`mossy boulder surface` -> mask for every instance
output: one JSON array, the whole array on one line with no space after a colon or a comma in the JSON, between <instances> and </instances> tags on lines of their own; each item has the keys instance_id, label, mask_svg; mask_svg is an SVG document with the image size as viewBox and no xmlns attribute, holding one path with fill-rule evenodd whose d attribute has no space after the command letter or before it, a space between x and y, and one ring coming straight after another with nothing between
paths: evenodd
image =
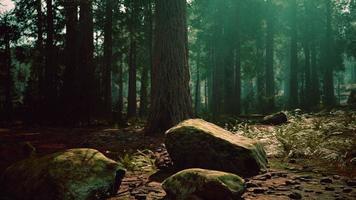
<instances>
[{"instance_id":1,"label":"mossy boulder surface","mask_svg":"<svg viewBox=\"0 0 356 200\"><path fill-rule=\"evenodd\" d=\"M244 180L238 176L234 174L218 171L208 170L196 168L191 169L187 169L179 172L173 175L165 180L162 185L167 194L167 199L181 200L192 199L213 200L222 199L226 200L235 199L239 199L243 193L245 189Z\"/></svg>"},{"instance_id":2,"label":"mossy boulder surface","mask_svg":"<svg viewBox=\"0 0 356 200\"><path fill-rule=\"evenodd\" d=\"M230 172L242 176L247 177L259 174L260 171L266 169L267 161L266 153L262 145L257 141L242 136L236 135L218 126L200 119L192 119L184 121L166 132L166 146L169 153L175 166L180 169L195 168L199 168Z\"/></svg>"},{"instance_id":3,"label":"mossy boulder surface","mask_svg":"<svg viewBox=\"0 0 356 200\"><path fill-rule=\"evenodd\" d=\"M27 159L14 164L6 169L1 178L1 183L6 195L14 199L37 200L46 200L50 199L57 200L82 200L95 199L112 193L116 193L126 171L116 162L106 157L98 151L93 149L84 149L72 149L41 157L33 156Z\"/></svg>"}]
</instances>

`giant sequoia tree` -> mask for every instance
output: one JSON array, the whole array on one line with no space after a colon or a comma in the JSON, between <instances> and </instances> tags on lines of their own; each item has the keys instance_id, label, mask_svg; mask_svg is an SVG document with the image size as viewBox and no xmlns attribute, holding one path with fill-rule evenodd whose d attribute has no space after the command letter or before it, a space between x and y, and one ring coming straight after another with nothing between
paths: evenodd
<instances>
[{"instance_id":1,"label":"giant sequoia tree","mask_svg":"<svg viewBox=\"0 0 356 200\"><path fill-rule=\"evenodd\" d=\"M179 122L192 116L192 109L189 85L189 75L187 39L186 8L186 0L156 0L156 20L155 39L153 63L152 73L151 110L146 131L149 133L161 133Z\"/></svg>"}]
</instances>

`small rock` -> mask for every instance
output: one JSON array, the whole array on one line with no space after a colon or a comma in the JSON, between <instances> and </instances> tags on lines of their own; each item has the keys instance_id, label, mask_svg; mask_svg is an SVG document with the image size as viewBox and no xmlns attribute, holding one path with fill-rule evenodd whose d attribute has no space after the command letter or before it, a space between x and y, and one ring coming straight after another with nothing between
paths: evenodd
<instances>
[{"instance_id":1,"label":"small rock","mask_svg":"<svg viewBox=\"0 0 356 200\"><path fill-rule=\"evenodd\" d=\"M308 175L301 175L303 176L298 176L293 179L298 180L305 182L308 182L312 180L314 178L312 176Z\"/></svg>"},{"instance_id":2,"label":"small rock","mask_svg":"<svg viewBox=\"0 0 356 200\"><path fill-rule=\"evenodd\" d=\"M254 188L252 192L256 194L261 194L265 193L268 189L264 187L257 187L259 188Z\"/></svg>"},{"instance_id":3,"label":"small rock","mask_svg":"<svg viewBox=\"0 0 356 200\"><path fill-rule=\"evenodd\" d=\"M294 164L296 163L296 160L295 159L291 159L290 158L289 163Z\"/></svg>"},{"instance_id":4,"label":"small rock","mask_svg":"<svg viewBox=\"0 0 356 200\"><path fill-rule=\"evenodd\" d=\"M279 187L275 189L278 191L290 191L290 188L288 187Z\"/></svg>"},{"instance_id":5,"label":"small rock","mask_svg":"<svg viewBox=\"0 0 356 200\"><path fill-rule=\"evenodd\" d=\"M302 186L298 185L299 186L295 186L294 189L298 190L302 190L304 188Z\"/></svg>"},{"instance_id":6,"label":"small rock","mask_svg":"<svg viewBox=\"0 0 356 200\"><path fill-rule=\"evenodd\" d=\"M352 165L356 166L356 157L355 157L351 159L350 162Z\"/></svg>"},{"instance_id":7,"label":"small rock","mask_svg":"<svg viewBox=\"0 0 356 200\"><path fill-rule=\"evenodd\" d=\"M274 191L270 190L269 191L268 189L267 194L271 194L276 193Z\"/></svg>"},{"instance_id":8,"label":"small rock","mask_svg":"<svg viewBox=\"0 0 356 200\"><path fill-rule=\"evenodd\" d=\"M286 186L290 185L294 185L299 184L299 182L291 180L287 180L286 182L285 180L285 185L288 185Z\"/></svg>"},{"instance_id":9,"label":"small rock","mask_svg":"<svg viewBox=\"0 0 356 200\"><path fill-rule=\"evenodd\" d=\"M329 177L325 177L321 179L320 178L320 183L323 184L329 184L333 182L332 179L328 178Z\"/></svg>"},{"instance_id":10,"label":"small rock","mask_svg":"<svg viewBox=\"0 0 356 200\"><path fill-rule=\"evenodd\" d=\"M148 195L145 194L139 194L135 195L135 198L138 200L146 200L146 196Z\"/></svg>"},{"instance_id":11,"label":"small rock","mask_svg":"<svg viewBox=\"0 0 356 200\"><path fill-rule=\"evenodd\" d=\"M325 190L328 191L335 191L335 188L331 187L325 187Z\"/></svg>"},{"instance_id":12,"label":"small rock","mask_svg":"<svg viewBox=\"0 0 356 200\"><path fill-rule=\"evenodd\" d=\"M246 188L257 187L261 186L262 185L254 182L247 182L246 184Z\"/></svg>"},{"instance_id":13,"label":"small rock","mask_svg":"<svg viewBox=\"0 0 356 200\"><path fill-rule=\"evenodd\" d=\"M334 174L333 179L338 180L341 178L339 175L335 175Z\"/></svg>"},{"instance_id":14,"label":"small rock","mask_svg":"<svg viewBox=\"0 0 356 200\"><path fill-rule=\"evenodd\" d=\"M276 177L287 177L287 173L285 172L273 172L272 171L271 176Z\"/></svg>"},{"instance_id":15,"label":"small rock","mask_svg":"<svg viewBox=\"0 0 356 200\"><path fill-rule=\"evenodd\" d=\"M301 194L297 192L294 192L288 195L288 197L290 197L292 199L302 199L302 195Z\"/></svg>"},{"instance_id":16,"label":"small rock","mask_svg":"<svg viewBox=\"0 0 356 200\"><path fill-rule=\"evenodd\" d=\"M354 187L356 186L356 180L347 180L346 182L347 186Z\"/></svg>"},{"instance_id":17,"label":"small rock","mask_svg":"<svg viewBox=\"0 0 356 200\"><path fill-rule=\"evenodd\" d=\"M304 191L308 193L311 193L315 191L311 189L310 189L305 189Z\"/></svg>"},{"instance_id":18,"label":"small rock","mask_svg":"<svg viewBox=\"0 0 356 200\"><path fill-rule=\"evenodd\" d=\"M288 120L287 115L285 113L281 112L275 114L269 115L263 118L262 122L263 124L274 125L278 125L286 123Z\"/></svg>"},{"instance_id":19,"label":"small rock","mask_svg":"<svg viewBox=\"0 0 356 200\"><path fill-rule=\"evenodd\" d=\"M348 193L352 192L352 188L344 188L343 191L343 193Z\"/></svg>"},{"instance_id":20,"label":"small rock","mask_svg":"<svg viewBox=\"0 0 356 200\"><path fill-rule=\"evenodd\" d=\"M267 173L267 174L260 175L255 177L254 179L256 180L265 181L269 179L271 179L272 175L271 177L271 174Z\"/></svg>"}]
</instances>

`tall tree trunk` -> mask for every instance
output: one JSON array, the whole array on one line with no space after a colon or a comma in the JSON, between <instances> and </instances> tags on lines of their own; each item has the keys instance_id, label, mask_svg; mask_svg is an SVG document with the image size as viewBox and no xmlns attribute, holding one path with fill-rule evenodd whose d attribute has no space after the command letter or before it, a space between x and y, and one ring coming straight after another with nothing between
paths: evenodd
<instances>
[{"instance_id":1,"label":"tall tree trunk","mask_svg":"<svg viewBox=\"0 0 356 200\"><path fill-rule=\"evenodd\" d=\"M319 105L320 101L320 89L319 72L318 61L317 48L317 44L316 35L318 31L316 25L316 15L315 11L317 10L317 7L314 1L309 1L307 0L307 5L311 7L308 9L310 17L310 70L310 82L311 86L310 93L310 106L313 107Z\"/></svg>"},{"instance_id":2,"label":"tall tree trunk","mask_svg":"<svg viewBox=\"0 0 356 200\"><path fill-rule=\"evenodd\" d=\"M234 90L235 94L234 96L235 102L234 100L235 105L234 109L235 107L234 113L235 115L239 115L241 112L241 85L242 87L241 78L241 54L240 56L241 48L241 42L239 41L236 48L235 53L235 81Z\"/></svg>"},{"instance_id":3,"label":"tall tree trunk","mask_svg":"<svg viewBox=\"0 0 356 200\"><path fill-rule=\"evenodd\" d=\"M137 79L136 75L137 71L136 66L136 45L135 41L131 41L130 43L129 62L129 75L128 94L128 103L127 118L131 118L136 116L137 106L136 79ZM130 40L134 40L132 36Z\"/></svg>"},{"instance_id":4,"label":"tall tree trunk","mask_svg":"<svg viewBox=\"0 0 356 200\"><path fill-rule=\"evenodd\" d=\"M271 0L267 0L268 8L267 24L266 45L266 60L265 64L266 84L266 94L267 106L268 112L270 112L274 110L275 104L275 89L274 72L274 68L273 64L274 60L274 20L272 6L273 6Z\"/></svg>"},{"instance_id":5,"label":"tall tree trunk","mask_svg":"<svg viewBox=\"0 0 356 200\"><path fill-rule=\"evenodd\" d=\"M37 38L35 46L35 51L36 53L34 57L34 62L31 66L31 70L25 96L25 103L29 109L27 112L29 112L30 116L27 120L31 122L39 120L39 116L41 116L40 109L43 94L43 87L44 83L43 82L43 21L42 4L42 0L36 0L35 4L36 14L36 29Z\"/></svg>"},{"instance_id":6,"label":"tall tree trunk","mask_svg":"<svg viewBox=\"0 0 356 200\"><path fill-rule=\"evenodd\" d=\"M90 124L93 115L95 88L94 63L93 58L94 54L93 19L92 0L80 0L80 13L79 24L81 32L79 33L80 35L80 69L81 74L80 79L80 85L81 91L79 97L78 105L80 109L81 121Z\"/></svg>"},{"instance_id":7,"label":"tall tree trunk","mask_svg":"<svg viewBox=\"0 0 356 200\"><path fill-rule=\"evenodd\" d=\"M324 88L324 97L323 101L326 106L333 106L335 103L334 87L333 68L334 61L333 54L333 49L332 51L333 46L332 27L331 23L332 19L332 9L331 0L325 0L326 6L326 27L325 48L325 58L324 67L325 67L323 84Z\"/></svg>"},{"instance_id":8,"label":"tall tree trunk","mask_svg":"<svg viewBox=\"0 0 356 200\"><path fill-rule=\"evenodd\" d=\"M130 40L129 61L129 75L128 96L128 104L127 117L128 119L134 117L136 117L137 107L137 91L136 82L137 78L136 75L137 71L136 60L136 36L135 38L136 30L136 23L137 18L136 13L137 12L135 0L131 0L130 3L131 8L129 30Z\"/></svg>"},{"instance_id":9,"label":"tall tree trunk","mask_svg":"<svg viewBox=\"0 0 356 200\"><path fill-rule=\"evenodd\" d=\"M142 66L141 82L140 97L140 103L139 114L142 118L143 117L147 116L148 102L148 88L149 76L149 72L152 67L152 29L153 31L152 22L152 4L151 0L148 0L145 6L145 34L146 48L148 52L148 56L147 54L145 58L146 60L145 65Z\"/></svg>"},{"instance_id":10,"label":"tall tree trunk","mask_svg":"<svg viewBox=\"0 0 356 200\"><path fill-rule=\"evenodd\" d=\"M311 44L311 53L310 51L311 57L311 97L311 106L317 106L320 102L320 91L319 86L320 88L319 79L319 72L317 62L317 56L316 47L314 41Z\"/></svg>"},{"instance_id":11,"label":"tall tree trunk","mask_svg":"<svg viewBox=\"0 0 356 200\"><path fill-rule=\"evenodd\" d=\"M310 106L310 98L312 94L311 93L311 88L312 88L310 76L311 76L311 69L310 49L310 45L308 41L305 41L304 48L304 57L305 61L304 70L304 89L303 104L308 110Z\"/></svg>"},{"instance_id":12,"label":"tall tree trunk","mask_svg":"<svg viewBox=\"0 0 356 200\"><path fill-rule=\"evenodd\" d=\"M5 32L4 40L5 44L5 63L6 69L5 84L5 101L4 103L6 120L10 121L12 120L13 110L13 101L12 96L13 98L12 92L13 88L13 84L12 71L11 73L12 67L11 60L10 35L10 31L11 31L7 21L7 16L5 16L5 27L6 25Z\"/></svg>"},{"instance_id":13,"label":"tall tree trunk","mask_svg":"<svg viewBox=\"0 0 356 200\"><path fill-rule=\"evenodd\" d=\"M296 108L298 105L298 58L297 51L298 53L297 38L297 5L296 0L292 0L291 9L291 50L291 54L290 79L290 86L289 107L292 108Z\"/></svg>"},{"instance_id":14,"label":"tall tree trunk","mask_svg":"<svg viewBox=\"0 0 356 200\"><path fill-rule=\"evenodd\" d=\"M224 61L224 55L223 50L227 47L223 44L216 41L220 38L223 38L224 29L222 25L222 20L218 19L216 23L217 23L213 35L213 54L212 56L213 60L212 65L213 63L213 67L212 76L213 74L212 83L212 113L214 118L215 118L222 114L225 109L225 104L224 100L226 99L225 86L224 71L225 69L224 64L226 64Z\"/></svg>"},{"instance_id":15,"label":"tall tree trunk","mask_svg":"<svg viewBox=\"0 0 356 200\"><path fill-rule=\"evenodd\" d=\"M67 0L64 2L65 16L66 27L65 46L65 63L66 67L64 72L63 95L64 113L63 117L67 124L74 124L78 117L76 109L78 104L72 102L78 102L78 98L77 94L80 92L80 88L78 86L78 81L77 79L79 75L78 66L78 45L77 40L78 30L78 6L76 2L72 0Z\"/></svg>"},{"instance_id":16,"label":"tall tree trunk","mask_svg":"<svg viewBox=\"0 0 356 200\"><path fill-rule=\"evenodd\" d=\"M45 101L46 115L47 119L51 119L54 120L56 115L56 111L57 89L56 81L57 79L56 74L57 68L55 59L54 32L54 14L53 9L52 0L46 0L47 10L47 28L46 35L47 33L46 44L45 67Z\"/></svg>"},{"instance_id":17,"label":"tall tree trunk","mask_svg":"<svg viewBox=\"0 0 356 200\"><path fill-rule=\"evenodd\" d=\"M118 100L117 104L118 120L119 124L123 123L124 118L123 117L123 84L123 64L122 59L121 57L120 63L118 67Z\"/></svg>"},{"instance_id":18,"label":"tall tree trunk","mask_svg":"<svg viewBox=\"0 0 356 200\"><path fill-rule=\"evenodd\" d=\"M257 87L257 108L258 112L263 113L265 112L265 103L264 99L265 95L265 71L263 67L263 48L262 37L260 33L263 31L261 30L260 30L257 35L256 38L256 57L257 79L256 83Z\"/></svg>"},{"instance_id":19,"label":"tall tree trunk","mask_svg":"<svg viewBox=\"0 0 356 200\"><path fill-rule=\"evenodd\" d=\"M214 79L213 81L214 75L214 65L215 67L214 60L215 60L214 55L214 51L213 42L211 41L209 42L208 53L209 63L208 68L207 87L208 88L207 93L207 110L212 113L213 113L213 106L214 108L213 99L213 87Z\"/></svg>"},{"instance_id":20,"label":"tall tree trunk","mask_svg":"<svg viewBox=\"0 0 356 200\"><path fill-rule=\"evenodd\" d=\"M200 111L201 98L201 93L200 72L200 51L199 49L197 54L196 69L196 75L195 92L195 107L194 105L195 110L195 114L196 118L198 116Z\"/></svg>"},{"instance_id":21,"label":"tall tree trunk","mask_svg":"<svg viewBox=\"0 0 356 200\"><path fill-rule=\"evenodd\" d=\"M311 9L312 8L310 3L308 0L304 0L305 14L305 16L304 21L305 19L304 28L304 40L303 40L304 58L305 62L304 67L304 86L303 91L304 89L304 95L302 98L303 105L306 109L310 109L311 103L312 92L311 77L311 41L313 37L312 28L312 22L313 18L312 14Z\"/></svg>"},{"instance_id":22,"label":"tall tree trunk","mask_svg":"<svg viewBox=\"0 0 356 200\"><path fill-rule=\"evenodd\" d=\"M193 113L189 85L188 47L186 4L186 0L156 0L156 20L155 41L154 58L152 76L152 101L151 110L146 131L149 133L162 133L171 127L182 121L191 117Z\"/></svg>"},{"instance_id":23,"label":"tall tree trunk","mask_svg":"<svg viewBox=\"0 0 356 200\"><path fill-rule=\"evenodd\" d=\"M110 123L112 120L112 46L113 40L112 36L113 14L113 5L112 0L106 0L105 11L105 17L104 38L104 73L103 77L104 81L104 100L105 114L106 118Z\"/></svg>"}]
</instances>

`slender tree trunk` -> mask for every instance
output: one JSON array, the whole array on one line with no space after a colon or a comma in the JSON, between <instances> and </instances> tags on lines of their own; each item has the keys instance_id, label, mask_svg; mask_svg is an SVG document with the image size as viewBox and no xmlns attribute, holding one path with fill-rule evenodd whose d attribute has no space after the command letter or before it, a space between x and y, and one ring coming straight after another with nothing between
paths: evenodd
<instances>
[{"instance_id":1,"label":"slender tree trunk","mask_svg":"<svg viewBox=\"0 0 356 200\"><path fill-rule=\"evenodd\" d=\"M4 103L6 120L11 121L12 121L13 110L12 93L13 87L12 68L11 60L10 35L10 28L7 23L7 16L5 16L5 25L6 27L4 39L5 45L5 63L6 67L5 94L5 101Z\"/></svg>"},{"instance_id":2,"label":"slender tree trunk","mask_svg":"<svg viewBox=\"0 0 356 200\"><path fill-rule=\"evenodd\" d=\"M319 104L320 102L320 91L319 86L320 88L319 79L319 72L317 62L317 56L316 47L314 42L312 42L311 45L311 106L315 106Z\"/></svg>"},{"instance_id":3,"label":"slender tree trunk","mask_svg":"<svg viewBox=\"0 0 356 200\"><path fill-rule=\"evenodd\" d=\"M128 95L128 105L127 118L131 118L136 116L137 106L137 102L136 79L137 79L136 75L137 71L136 66L136 45L135 41L131 41L130 43L129 62L129 76ZM132 36L131 39L132 40L133 40Z\"/></svg>"},{"instance_id":4,"label":"slender tree trunk","mask_svg":"<svg viewBox=\"0 0 356 200\"><path fill-rule=\"evenodd\" d=\"M31 70L25 96L25 103L29 109L28 111L30 115L28 119L30 123L31 122L38 121L42 113L39 112L40 110L43 99L42 100L43 92L43 35L43 21L42 4L42 0L36 0L35 4L36 14L36 29L37 38L35 47L35 51L34 62L31 66Z\"/></svg>"},{"instance_id":5,"label":"slender tree trunk","mask_svg":"<svg viewBox=\"0 0 356 200\"><path fill-rule=\"evenodd\" d=\"M78 107L80 107L81 121L90 124L93 115L95 88L94 63L93 59L94 53L93 23L93 19L92 0L80 0L80 16L79 20L80 30L80 64L80 70L81 74L80 79L80 85L81 91L79 95Z\"/></svg>"},{"instance_id":6,"label":"slender tree trunk","mask_svg":"<svg viewBox=\"0 0 356 200\"><path fill-rule=\"evenodd\" d=\"M222 25L222 20L218 20L216 26L215 31L213 38L214 38L213 45L214 49L213 50L213 76L212 99L212 105L213 111L212 113L214 118L218 117L219 115L223 114L224 110L227 105L226 99L227 97L225 92L226 88L225 86L227 81L224 78L224 73L225 67L223 66L227 63L224 62L224 55L223 51L226 47L224 44L217 42L218 38L223 38L224 29Z\"/></svg>"},{"instance_id":7,"label":"slender tree trunk","mask_svg":"<svg viewBox=\"0 0 356 200\"><path fill-rule=\"evenodd\" d=\"M137 91L136 82L137 78L136 76L137 72L136 59L136 36L135 38L136 30L136 23L137 18L136 13L137 12L136 7L136 3L132 0L130 2L131 7L130 20L129 28L130 40L129 61L129 75L128 96L128 102L127 119L131 118L136 117L137 107Z\"/></svg>"},{"instance_id":8,"label":"slender tree trunk","mask_svg":"<svg viewBox=\"0 0 356 200\"><path fill-rule=\"evenodd\" d=\"M156 21L154 59L152 78L152 101L151 110L146 131L149 133L162 133L183 120L190 118L193 114L189 85L188 46L186 4L186 0L156 0Z\"/></svg>"},{"instance_id":9,"label":"slender tree trunk","mask_svg":"<svg viewBox=\"0 0 356 200\"><path fill-rule=\"evenodd\" d=\"M117 105L118 119L119 123L122 123L124 119L123 114L123 81L123 65L121 61L118 68L118 100ZM122 61L122 59L120 60Z\"/></svg>"},{"instance_id":10,"label":"slender tree trunk","mask_svg":"<svg viewBox=\"0 0 356 200\"><path fill-rule=\"evenodd\" d=\"M209 80L208 82L209 77L207 77L204 83L204 102L205 110L208 111L209 109L209 83L208 85Z\"/></svg>"},{"instance_id":11,"label":"slender tree trunk","mask_svg":"<svg viewBox=\"0 0 356 200\"><path fill-rule=\"evenodd\" d=\"M148 97L148 77L149 79L148 75L149 73L148 66L144 65L142 69L141 80L140 98L140 102L139 113L140 117L144 117L147 115Z\"/></svg>"},{"instance_id":12,"label":"slender tree trunk","mask_svg":"<svg viewBox=\"0 0 356 200\"><path fill-rule=\"evenodd\" d=\"M298 50L297 43L297 5L296 0L292 0L291 11L291 56L290 77L290 86L289 107L292 108L296 108L298 105L298 58L297 54Z\"/></svg>"},{"instance_id":13,"label":"slender tree trunk","mask_svg":"<svg viewBox=\"0 0 356 200\"><path fill-rule=\"evenodd\" d=\"M235 109L234 113L235 115L239 115L241 112L241 73L241 54L240 56L241 48L241 43L239 40L235 51L235 83L234 90L235 94L234 96L235 102L234 100L235 105Z\"/></svg>"},{"instance_id":14,"label":"slender tree trunk","mask_svg":"<svg viewBox=\"0 0 356 200\"><path fill-rule=\"evenodd\" d=\"M333 47L332 27L331 23L332 17L332 9L331 0L325 0L326 6L326 28L325 49L325 57L324 68L325 66L324 77L323 85L324 87L324 97L323 101L326 106L333 106L335 103L334 85L333 70L333 62L334 64L332 45Z\"/></svg>"},{"instance_id":15,"label":"slender tree trunk","mask_svg":"<svg viewBox=\"0 0 356 200\"><path fill-rule=\"evenodd\" d=\"M78 66L78 50L77 45L78 13L78 7L77 3L72 0L66 0L64 3L66 28L65 45L65 63L66 67L64 72L63 95L64 113L63 117L67 124L74 124L78 117L76 109L78 105L72 102L78 102L77 94L80 92L80 88L78 88L78 80L79 72L77 68Z\"/></svg>"},{"instance_id":16,"label":"slender tree trunk","mask_svg":"<svg viewBox=\"0 0 356 200\"><path fill-rule=\"evenodd\" d=\"M112 32L113 26L112 28L113 22L113 5L112 0L106 0L105 11L105 17L104 38L104 73L103 77L104 81L104 100L105 114L106 118L110 123L112 120L112 42L113 44Z\"/></svg>"},{"instance_id":17,"label":"slender tree trunk","mask_svg":"<svg viewBox=\"0 0 356 200\"><path fill-rule=\"evenodd\" d=\"M211 40L209 47L208 55L209 61L208 74L208 78L207 82L208 86L208 111L214 114L214 76L215 60L213 43Z\"/></svg>"},{"instance_id":18,"label":"slender tree trunk","mask_svg":"<svg viewBox=\"0 0 356 200\"><path fill-rule=\"evenodd\" d=\"M257 57L256 61L257 75L257 79L256 83L257 87L257 109L260 113L264 113L265 111L265 103L264 99L265 95L265 78L264 73L265 75L265 70L263 70L263 52L262 48L263 48L262 38L261 34L257 34L256 43L256 57Z\"/></svg>"},{"instance_id":19,"label":"slender tree trunk","mask_svg":"<svg viewBox=\"0 0 356 200\"><path fill-rule=\"evenodd\" d=\"M311 77L310 79L311 73L311 66L310 49L310 45L308 41L305 41L304 48L304 57L305 61L304 70L304 91L303 102L304 106L308 109L310 108L310 102L311 92L312 85L311 84Z\"/></svg>"},{"instance_id":20,"label":"slender tree trunk","mask_svg":"<svg viewBox=\"0 0 356 200\"><path fill-rule=\"evenodd\" d=\"M141 117L143 117L147 116L148 102L148 88L149 76L149 72L152 67L152 29L153 31L152 22L152 4L151 0L148 0L146 5L145 6L145 33L146 39L145 37L146 44L146 48L148 52L148 55L146 56L146 60L145 64L142 69L141 81L140 100L140 104L139 113Z\"/></svg>"},{"instance_id":21,"label":"slender tree trunk","mask_svg":"<svg viewBox=\"0 0 356 200\"><path fill-rule=\"evenodd\" d=\"M196 75L195 92L195 114L196 118L198 116L200 111L201 98L201 93L200 89L201 85L200 80L200 50L198 50L196 65Z\"/></svg>"},{"instance_id":22,"label":"slender tree trunk","mask_svg":"<svg viewBox=\"0 0 356 200\"><path fill-rule=\"evenodd\" d=\"M274 60L274 22L272 6L273 6L271 0L268 0L268 8L267 25L266 46L266 60L265 64L266 84L266 96L268 113L274 110L275 104L275 89L274 72L274 68L273 64Z\"/></svg>"},{"instance_id":23,"label":"slender tree trunk","mask_svg":"<svg viewBox=\"0 0 356 200\"><path fill-rule=\"evenodd\" d=\"M46 34L47 32L46 44L45 67L45 88L46 86L45 95L46 96L45 101L46 115L47 119L52 119L53 121L56 115L55 109L56 111L57 90L56 81L57 79L56 74L56 70L57 70L54 51L55 51L54 40L54 14L53 9L52 0L46 0L47 8L47 29Z\"/></svg>"}]
</instances>

